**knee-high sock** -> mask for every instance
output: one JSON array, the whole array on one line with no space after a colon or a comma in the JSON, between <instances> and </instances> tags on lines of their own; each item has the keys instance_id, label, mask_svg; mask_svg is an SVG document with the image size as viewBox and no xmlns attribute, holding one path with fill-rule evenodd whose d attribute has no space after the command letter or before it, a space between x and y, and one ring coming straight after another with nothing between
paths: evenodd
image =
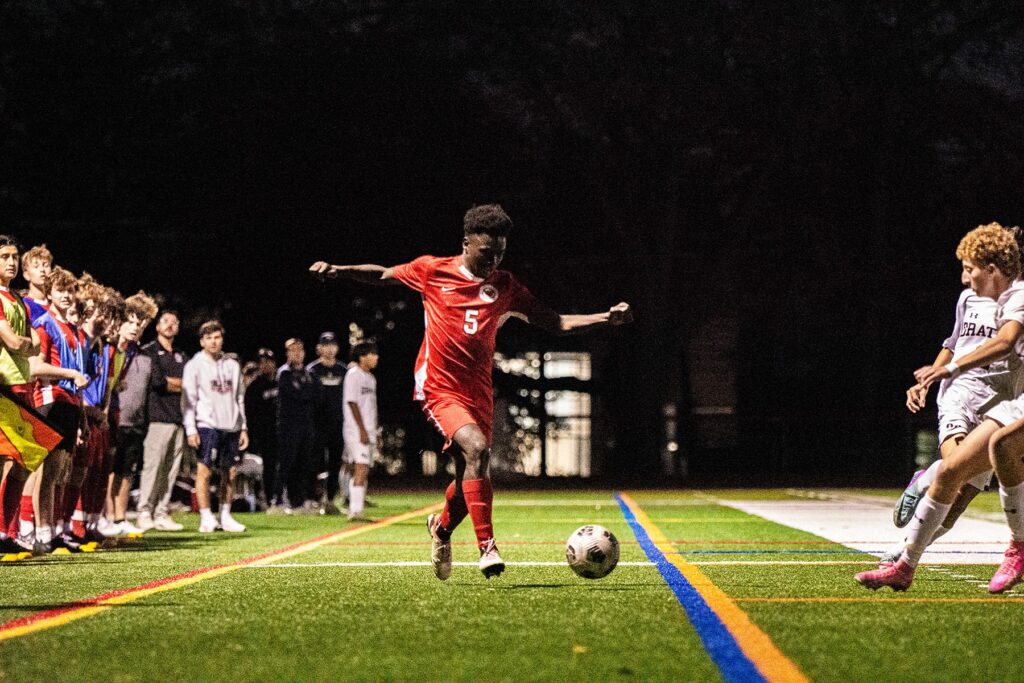
<instances>
[{"instance_id":1,"label":"knee-high sock","mask_svg":"<svg viewBox=\"0 0 1024 683\"><path fill-rule=\"evenodd\" d=\"M20 501L19 518L19 533L23 536L28 536L34 533L35 529L35 511L33 503L32 496L23 494Z\"/></svg>"},{"instance_id":2,"label":"knee-high sock","mask_svg":"<svg viewBox=\"0 0 1024 683\"><path fill-rule=\"evenodd\" d=\"M446 502L440 517L440 525L439 534L443 540L446 540L467 515L468 511L465 500L461 492L457 492L455 480L453 481L446 490Z\"/></svg>"},{"instance_id":3,"label":"knee-high sock","mask_svg":"<svg viewBox=\"0 0 1024 683\"><path fill-rule=\"evenodd\" d=\"M24 487L25 479L17 474L12 470L0 486L0 532L10 537L16 537L19 525L19 513L22 491Z\"/></svg>"},{"instance_id":4,"label":"knee-high sock","mask_svg":"<svg viewBox=\"0 0 1024 683\"><path fill-rule=\"evenodd\" d=\"M488 541L493 540L492 511L493 492L490 479L463 480L462 488L467 508L473 524L478 543L481 547Z\"/></svg>"},{"instance_id":5,"label":"knee-high sock","mask_svg":"<svg viewBox=\"0 0 1024 683\"><path fill-rule=\"evenodd\" d=\"M1017 542L1024 541L1024 483L1011 487L1000 485L999 490L1000 499L1013 540Z\"/></svg>"},{"instance_id":6,"label":"knee-high sock","mask_svg":"<svg viewBox=\"0 0 1024 683\"><path fill-rule=\"evenodd\" d=\"M917 566L921 556L934 537L937 530L945 519L952 505L936 502L930 495L925 494L918 506L913 518L908 526L907 545L904 551L903 559L912 566Z\"/></svg>"}]
</instances>

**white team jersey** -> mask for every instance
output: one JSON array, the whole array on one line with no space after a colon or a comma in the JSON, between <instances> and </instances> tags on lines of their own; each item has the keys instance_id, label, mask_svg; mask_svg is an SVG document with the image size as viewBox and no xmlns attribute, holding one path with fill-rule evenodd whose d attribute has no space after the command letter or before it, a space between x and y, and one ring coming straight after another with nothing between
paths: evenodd
<instances>
[{"instance_id":1,"label":"white team jersey","mask_svg":"<svg viewBox=\"0 0 1024 683\"><path fill-rule=\"evenodd\" d=\"M353 417L349 403L355 403L359 410L362 421L371 442L376 440L377 421L376 380L373 374L364 370L357 365L350 368L346 373L343 384L344 419L343 426L343 436L345 440L359 440L359 429Z\"/></svg>"},{"instance_id":2,"label":"white team jersey","mask_svg":"<svg viewBox=\"0 0 1024 683\"><path fill-rule=\"evenodd\" d=\"M952 352L954 361L970 353L995 336L997 331L996 317L998 305L995 300L978 295L968 288L961 293L956 306L954 327L951 335L943 342L942 346ZM1006 381L1009 370L1007 361L1001 360L984 367L974 368L957 377L986 379L993 383ZM941 382L938 395L941 398L952 382L948 379Z\"/></svg>"},{"instance_id":3,"label":"white team jersey","mask_svg":"<svg viewBox=\"0 0 1024 683\"><path fill-rule=\"evenodd\" d=\"M1009 322L1016 322L1024 326L1024 281L1017 280L997 299L996 324L997 330ZM1009 380L1012 396L1017 397L1024 393L1024 335L1020 335L1016 341L1013 350L1008 358Z\"/></svg>"}]
</instances>

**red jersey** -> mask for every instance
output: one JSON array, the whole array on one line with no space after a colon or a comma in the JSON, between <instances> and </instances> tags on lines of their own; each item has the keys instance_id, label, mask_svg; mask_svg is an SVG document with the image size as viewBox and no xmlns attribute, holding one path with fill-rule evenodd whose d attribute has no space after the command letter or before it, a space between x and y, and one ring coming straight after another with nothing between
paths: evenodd
<instances>
[{"instance_id":1,"label":"red jersey","mask_svg":"<svg viewBox=\"0 0 1024 683\"><path fill-rule=\"evenodd\" d=\"M85 354L87 341L83 332L76 326L66 322L59 321L48 312L32 323L38 334L40 345L39 357L42 361L55 367L67 368L86 373ZM36 384L34 401L37 407L59 401L80 404L79 391L71 379L52 380L40 379Z\"/></svg>"},{"instance_id":2,"label":"red jersey","mask_svg":"<svg viewBox=\"0 0 1024 683\"><path fill-rule=\"evenodd\" d=\"M461 399L471 404L491 406L493 402L492 371L497 331L511 315L527 319L542 306L533 295L507 271L496 270L485 279L477 278L464 266L461 255L453 257L423 256L407 264L392 268L393 277L422 294L425 316L425 334L416 363L415 374L416 385L414 397L419 401L444 396Z\"/></svg>"}]
</instances>

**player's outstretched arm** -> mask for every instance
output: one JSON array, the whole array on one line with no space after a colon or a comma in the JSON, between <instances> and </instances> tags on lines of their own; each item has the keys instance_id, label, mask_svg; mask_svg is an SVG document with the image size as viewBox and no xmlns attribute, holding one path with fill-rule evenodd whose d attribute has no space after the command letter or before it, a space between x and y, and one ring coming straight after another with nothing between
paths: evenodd
<instances>
[{"instance_id":1,"label":"player's outstretched arm","mask_svg":"<svg viewBox=\"0 0 1024 683\"><path fill-rule=\"evenodd\" d=\"M318 261L309 266L309 272L316 277L323 279L327 278L334 279L339 277L376 285L399 284L401 282L392 276L392 268L372 264L352 265L333 265L323 261Z\"/></svg>"},{"instance_id":2,"label":"player's outstretched arm","mask_svg":"<svg viewBox=\"0 0 1024 683\"><path fill-rule=\"evenodd\" d=\"M583 332L593 328L620 325L632 322L633 318L631 308L628 303L623 302L611 307L608 311L591 314L559 314L549 309L545 309L531 316L529 322L554 334L561 334L565 335Z\"/></svg>"},{"instance_id":3,"label":"player's outstretched arm","mask_svg":"<svg viewBox=\"0 0 1024 683\"><path fill-rule=\"evenodd\" d=\"M907 407L912 413L916 413L925 407L927 394L929 387L919 383L907 390ZM953 360L953 352L947 348L943 347L939 352L931 367L936 368L941 368L945 366Z\"/></svg>"}]
</instances>

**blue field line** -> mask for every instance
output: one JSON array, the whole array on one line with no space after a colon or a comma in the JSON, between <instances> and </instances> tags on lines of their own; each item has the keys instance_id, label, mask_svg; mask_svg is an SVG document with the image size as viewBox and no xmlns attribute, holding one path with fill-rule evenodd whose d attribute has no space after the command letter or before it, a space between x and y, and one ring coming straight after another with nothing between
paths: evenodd
<instances>
[{"instance_id":1,"label":"blue field line","mask_svg":"<svg viewBox=\"0 0 1024 683\"><path fill-rule=\"evenodd\" d=\"M697 590L655 545L644 528L616 491L615 498L638 542L650 561L655 565L683 608L712 660L718 668L724 680L737 683L767 681L750 659L744 654L732 634Z\"/></svg>"}]
</instances>

